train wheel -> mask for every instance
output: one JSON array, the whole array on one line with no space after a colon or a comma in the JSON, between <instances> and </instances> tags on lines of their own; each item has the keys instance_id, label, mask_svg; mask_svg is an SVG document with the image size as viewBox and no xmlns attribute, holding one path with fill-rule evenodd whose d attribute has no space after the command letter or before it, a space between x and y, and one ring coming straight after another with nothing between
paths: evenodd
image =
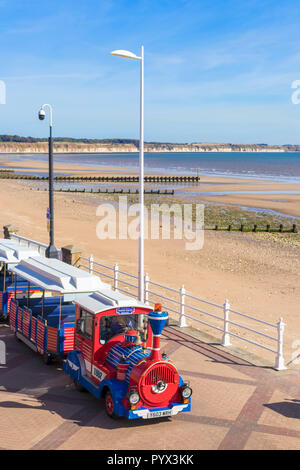
<instances>
[{"instance_id":1,"label":"train wheel","mask_svg":"<svg viewBox=\"0 0 300 470\"><path fill-rule=\"evenodd\" d=\"M52 356L50 354L46 353L44 353L43 356L43 360L44 364L49 365L51 364L52 360Z\"/></svg>"},{"instance_id":2,"label":"train wheel","mask_svg":"<svg viewBox=\"0 0 300 470\"><path fill-rule=\"evenodd\" d=\"M105 402L105 410L107 414L109 417L114 419L118 417L117 416L114 411L114 407L112 395L110 391L107 391L104 398Z\"/></svg>"},{"instance_id":3,"label":"train wheel","mask_svg":"<svg viewBox=\"0 0 300 470\"><path fill-rule=\"evenodd\" d=\"M77 391L82 392L86 392L86 389L75 379L73 382Z\"/></svg>"}]
</instances>

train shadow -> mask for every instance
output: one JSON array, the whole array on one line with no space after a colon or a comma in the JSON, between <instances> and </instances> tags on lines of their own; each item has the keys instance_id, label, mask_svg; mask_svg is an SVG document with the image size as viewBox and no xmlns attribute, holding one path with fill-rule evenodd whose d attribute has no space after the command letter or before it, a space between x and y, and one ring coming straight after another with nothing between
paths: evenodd
<instances>
[{"instance_id":1,"label":"train shadow","mask_svg":"<svg viewBox=\"0 0 300 470\"><path fill-rule=\"evenodd\" d=\"M131 428L149 425L149 421L153 425L171 420L171 418L156 418L149 420L140 419L130 420L123 418L114 420L106 415L104 407L104 400L99 400L87 392L82 394L76 390L72 381L62 370L62 364L58 362L48 365L44 365L41 357L21 342L17 341L9 329L0 327L0 332L7 345L7 364L0 368L0 412L5 409L28 409L46 411L59 416L64 420L69 421L81 427L96 427L102 429ZM7 393L7 401L5 396Z\"/></svg>"},{"instance_id":2,"label":"train shadow","mask_svg":"<svg viewBox=\"0 0 300 470\"><path fill-rule=\"evenodd\" d=\"M38 398L31 395L23 395L21 401L0 401L0 414L2 409L37 410L46 411L59 416L64 420L80 427L90 427L107 430L132 428L148 426L150 422L153 426L173 420L170 417L166 418L156 418L148 420L141 419L131 420L124 418L119 418L113 419L106 415L104 408L104 400L98 400L88 393L83 393L84 397L75 397L79 393L75 390L61 395L61 390L57 390L57 394L53 389L44 395ZM70 413L70 403L74 411ZM33 404L33 399L36 402Z\"/></svg>"},{"instance_id":3,"label":"train shadow","mask_svg":"<svg viewBox=\"0 0 300 470\"><path fill-rule=\"evenodd\" d=\"M300 419L300 400L294 399L290 399L285 401L276 403L266 404L264 406L287 418L289 418Z\"/></svg>"}]
</instances>

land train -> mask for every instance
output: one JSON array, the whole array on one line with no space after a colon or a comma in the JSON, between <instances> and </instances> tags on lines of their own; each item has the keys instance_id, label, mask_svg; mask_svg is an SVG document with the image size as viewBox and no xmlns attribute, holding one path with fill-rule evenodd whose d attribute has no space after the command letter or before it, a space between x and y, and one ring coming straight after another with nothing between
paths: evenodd
<instances>
[{"instance_id":1,"label":"land train","mask_svg":"<svg viewBox=\"0 0 300 470\"><path fill-rule=\"evenodd\" d=\"M124 417L128 419L164 417L190 411L192 390L188 383L183 380L175 366L160 349L160 336L168 317L167 313L163 312L160 305L156 305L154 309L148 305L111 288L109 284L103 283L100 278L58 260L36 257L32 257L10 267L11 274L39 288L41 292L40 297L20 299L12 298L9 316L9 324L16 337L32 349L43 356L45 362L49 363L55 359L61 359L64 371L71 377L77 389L88 391L99 399L104 398L106 412L111 418Z\"/></svg>"}]
</instances>

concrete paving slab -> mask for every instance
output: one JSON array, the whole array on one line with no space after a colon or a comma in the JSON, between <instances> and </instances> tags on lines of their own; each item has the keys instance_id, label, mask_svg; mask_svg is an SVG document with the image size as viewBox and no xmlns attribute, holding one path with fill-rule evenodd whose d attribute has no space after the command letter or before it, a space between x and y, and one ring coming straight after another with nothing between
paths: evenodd
<instances>
[{"instance_id":1,"label":"concrete paving slab","mask_svg":"<svg viewBox=\"0 0 300 470\"><path fill-rule=\"evenodd\" d=\"M282 450L283 446L282 435L274 435L266 434L259 432L252 432L250 437L245 447L245 450ZM299 450L300 446L300 437L297 438L285 436L284 441L284 450Z\"/></svg>"}]
</instances>

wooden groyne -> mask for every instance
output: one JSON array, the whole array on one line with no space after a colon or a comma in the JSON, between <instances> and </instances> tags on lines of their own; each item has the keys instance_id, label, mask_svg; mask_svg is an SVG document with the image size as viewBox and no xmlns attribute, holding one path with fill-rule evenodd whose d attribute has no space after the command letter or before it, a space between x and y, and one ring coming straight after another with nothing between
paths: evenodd
<instances>
[{"instance_id":1,"label":"wooden groyne","mask_svg":"<svg viewBox=\"0 0 300 470\"><path fill-rule=\"evenodd\" d=\"M206 227L205 226L205 230L225 231L254 232L285 233L298 233L296 224L293 224L292 227L286 227L282 224L279 225L279 227L273 227L269 224L265 225L257 225L255 224L251 226L243 224L238 225L233 225L223 226L217 225Z\"/></svg>"},{"instance_id":2,"label":"wooden groyne","mask_svg":"<svg viewBox=\"0 0 300 470\"><path fill-rule=\"evenodd\" d=\"M115 194L132 195L139 194L139 190L138 189L134 190L126 189L127 190L122 189L104 190L99 190L101 189L95 190L93 189L87 190L84 188L78 188L72 189L68 188L68 189L59 188L54 190L56 192L77 193L100 194ZM147 195L174 195L174 190L144 190L144 194ZM44 191L48 191L47 187L46 189L45 187Z\"/></svg>"},{"instance_id":3,"label":"wooden groyne","mask_svg":"<svg viewBox=\"0 0 300 470\"><path fill-rule=\"evenodd\" d=\"M111 182L116 183L120 182L135 183L139 183L139 176L109 176L87 177L67 176L55 177L55 181L61 181L70 182L74 181L97 182ZM144 183L191 183L200 182L200 176L156 176L152 175L150 176L144 176Z\"/></svg>"},{"instance_id":4,"label":"wooden groyne","mask_svg":"<svg viewBox=\"0 0 300 470\"><path fill-rule=\"evenodd\" d=\"M130 183L139 183L139 176L94 176L90 177L86 176L56 176L53 181L60 182L93 182ZM152 175L150 176L144 176L144 183L196 183L200 182L200 176L156 176ZM2 171L0 173L0 179L17 179L39 181L47 181L49 176L42 176L18 174Z\"/></svg>"}]
</instances>

